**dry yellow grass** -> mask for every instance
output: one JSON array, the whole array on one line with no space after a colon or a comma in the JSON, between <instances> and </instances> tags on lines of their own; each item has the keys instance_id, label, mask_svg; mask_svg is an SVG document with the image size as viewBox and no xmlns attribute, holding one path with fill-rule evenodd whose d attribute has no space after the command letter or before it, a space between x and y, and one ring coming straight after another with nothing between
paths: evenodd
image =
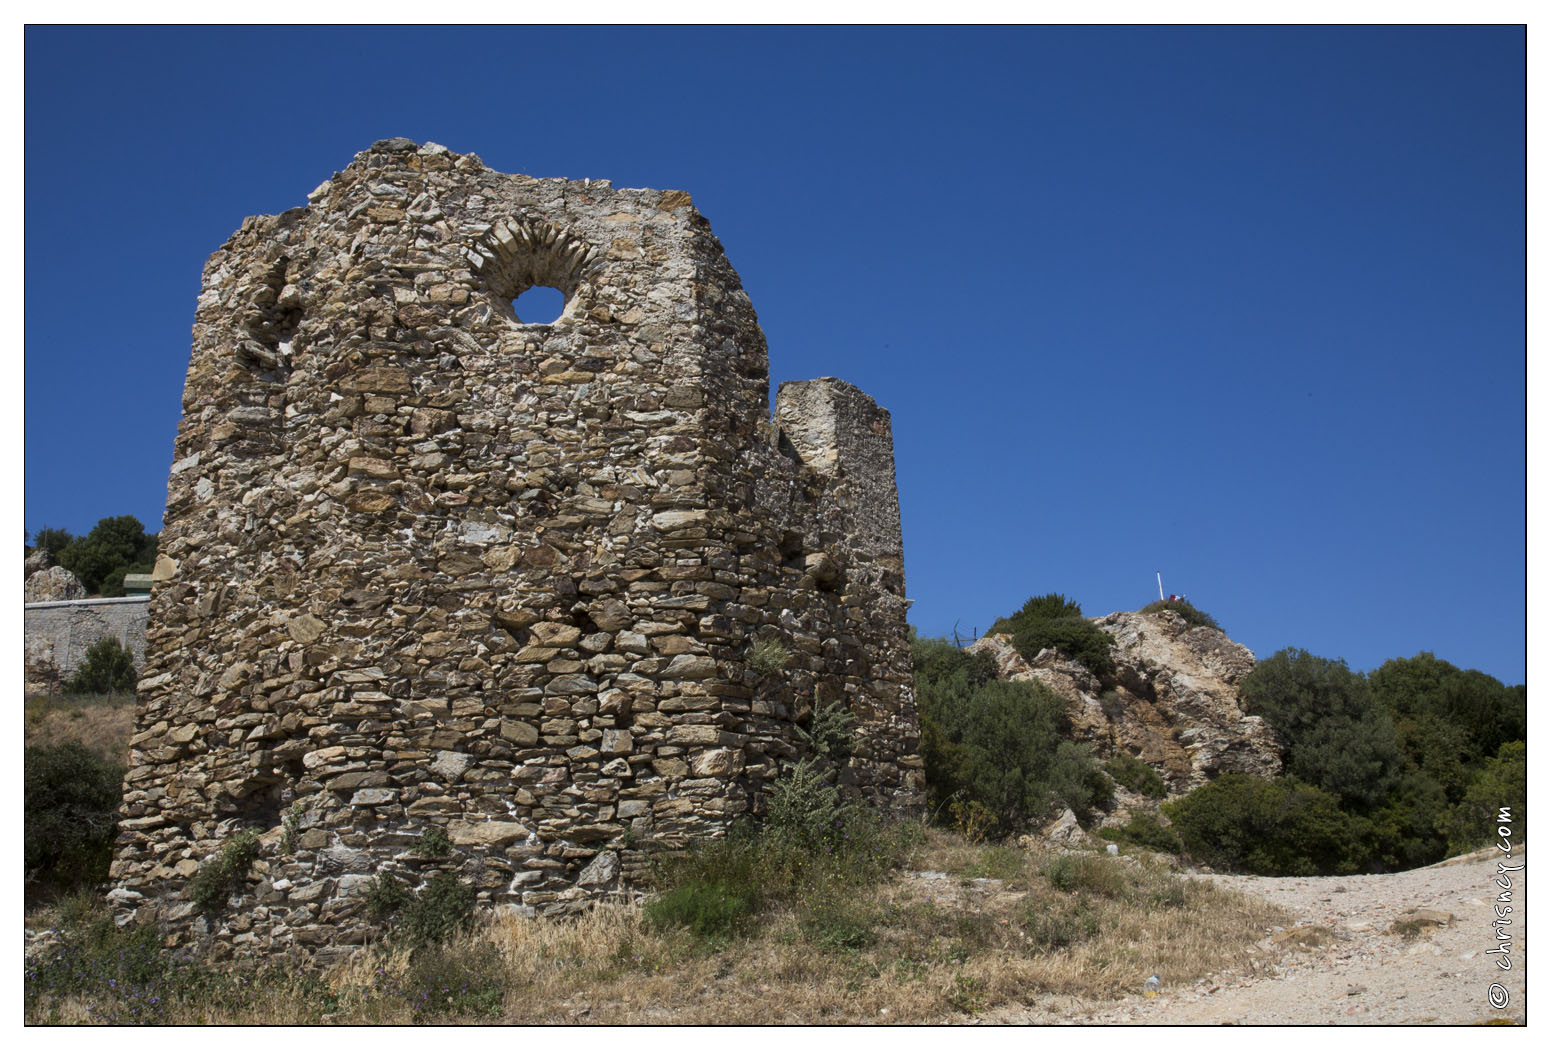
<instances>
[{"instance_id":1,"label":"dry yellow grass","mask_svg":"<svg viewBox=\"0 0 1551 1051\"><path fill-rule=\"evenodd\" d=\"M1044 873L1057 855L973 846L947 833L931 831L912 867L843 907L853 926L815 926L812 912L784 911L764 918L755 937L711 945L680 929L656 929L636 906L602 906L563 921L502 916L450 947L446 961L488 961L494 999L487 1014L450 1014L431 997L417 1011L413 993L428 982L406 951L364 953L327 974L319 987L275 986L238 1003L178 1007L167 1022L273 1024L307 1021L349 1024L400 1024L419 1021L590 1024L934 1023L1052 998L1096 1006L1137 991L1148 974L1158 973L1165 987L1187 984L1209 974L1251 970L1253 945L1287 917L1266 903L1171 874L1162 862L1090 856L1073 869L1082 885L1058 891ZM82 1015L79 1003L58 1004L60 1021Z\"/></svg>"},{"instance_id":2,"label":"dry yellow grass","mask_svg":"<svg viewBox=\"0 0 1551 1051\"><path fill-rule=\"evenodd\" d=\"M25 746L47 746L76 741L101 758L127 764L129 757L129 740L134 731L135 699L133 694L112 697L28 697L25 702Z\"/></svg>"}]
</instances>

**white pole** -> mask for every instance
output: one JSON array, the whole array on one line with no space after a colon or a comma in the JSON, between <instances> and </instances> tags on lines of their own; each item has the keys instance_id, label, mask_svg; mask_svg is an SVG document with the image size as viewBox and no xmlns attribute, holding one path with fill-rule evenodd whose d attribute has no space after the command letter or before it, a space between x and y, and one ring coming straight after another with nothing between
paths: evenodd
<instances>
[{"instance_id":1,"label":"white pole","mask_svg":"<svg viewBox=\"0 0 1551 1051\"><path fill-rule=\"evenodd\" d=\"M1159 571L1157 575L1158 579L1159 597L1160 601L1164 601L1164 595L1161 583L1161 571Z\"/></svg>"}]
</instances>

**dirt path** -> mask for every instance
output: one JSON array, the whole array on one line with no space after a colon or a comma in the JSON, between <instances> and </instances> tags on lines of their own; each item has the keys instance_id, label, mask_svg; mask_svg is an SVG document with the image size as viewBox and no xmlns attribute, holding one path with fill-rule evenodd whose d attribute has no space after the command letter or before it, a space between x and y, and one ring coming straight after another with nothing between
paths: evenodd
<instances>
[{"instance_id":1,"label":"dirt path","mask_svg":"<svg viewBox=\"0 0 1551 1051\"><path fill-rule=\"evenodd\" d=\"M984 1020L1004 1023L1158 1025L1263 1024L1461 1024L1499 1018L1526 1019L1525 962L1526 867L1507 873L1513 887L1506 892L1496 883L1501 852L1491 849L1418 870L1376 876L1284 878L1211 875L1198 877L1278 903L1298 917L1296 927L1274 933L1259 944L1267 963L1251 976L1218 976L1184 988L1164 988L1155 999L1138 994L1118 1003L1095 1005L1053 1001ZM1503 893L1508 894L1511 971L1500 970L1494 926L1494 905ZM1494 982L1507 992L1507 1005L1498 1010L1488 997ZM1419 920L1412 938L1391 929L1407 917ZM1452 917L1444 926L1438 916L1418 915L1412 910L1429 910ZM1525 856L1517 850L1508 865L1525 865Z\"/></svg>"}]
</instances>

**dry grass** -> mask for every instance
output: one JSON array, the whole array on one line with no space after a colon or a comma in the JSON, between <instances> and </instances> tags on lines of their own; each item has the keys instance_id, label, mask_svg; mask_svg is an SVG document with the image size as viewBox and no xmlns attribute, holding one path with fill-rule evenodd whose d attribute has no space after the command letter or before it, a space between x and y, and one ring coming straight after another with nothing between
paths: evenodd
<instances>
[{"instance_id":1,"label":"dry grass","mask_svg":"<svg viewBox=\"0 0 1551 1051\"><path fill-rule=\"evenodd\" d=\"M581 916L559 921L501 917L431 958L402 951L363 953L314 982L264 982L248 996L227 994L167 1011L164 1021L237 1024L465 1022L631 1024L933 1023L1051 998L1096 1005L1137 991L1148 974L1158 973L1167 987L1254 967L1253 946L1287 916L1261 901L1172 874L1161 863L1094 855L1059 863L1057 855L969 845L959 837L931 830L908 871L852 898L792 908L763 917L756 935L730 942L700 940L684 929L654 927L636 906L600 906ZM29 1009L29 1021L84 1017L81 1001L70 998ZM1069 890L1055 889L1050 872Z\"/></svg>"},{"instance_id":2,"label":"dry grass","mask_svg":"<svg viewBox=\"0 0 1551 1051\"><path fill-rule=\"evenodd\" d=\"M48 746L76 740L100 758L128 764L129 741L134 732L135 698L133 694L108 696L30 696L25 699L25 746Z\"/></svg>"}]
</instances>

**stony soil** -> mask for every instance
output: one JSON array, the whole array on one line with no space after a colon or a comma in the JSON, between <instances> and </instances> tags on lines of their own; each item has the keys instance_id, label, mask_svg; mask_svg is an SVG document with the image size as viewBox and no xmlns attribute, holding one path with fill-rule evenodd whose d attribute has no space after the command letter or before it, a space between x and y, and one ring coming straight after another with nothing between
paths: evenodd
<instances>
[{"instance_id":1,"label":"stony soil","mask_svg":"<svg viewBox=\"0 0 1551 1051\"><path fill-rule=\"evenodd\" d=\"M1274 932L1258 945L1266 962L1252 974L1218 975L1186 988L1166 988L1154 999L1138 993L1119 1003L1093 1004L1064 1000L990 1013L980 1021L993 1023L1163 1025L1261 1024L1444 1025L1526 1018L1525 870L1511 872L1512 971L1502 971L1485 951L1498 945L1492 924L1493 904L1503 889L1495 884L1501 852L1486 850L1417 870L1373 876L1288 878L1211 875L1198 877L1264 898L1293 912L1297 926ZM1415 910L1435 910L1453 917L1447 924L1429 923L1411 937L1391 929ZM1508 991L1508 1006L1498 1011L1489 1001L1487 988L1495 982ZM1523 865L1526 859L1518 847L1510 864Z\"/></svg>"}]
</instances>

